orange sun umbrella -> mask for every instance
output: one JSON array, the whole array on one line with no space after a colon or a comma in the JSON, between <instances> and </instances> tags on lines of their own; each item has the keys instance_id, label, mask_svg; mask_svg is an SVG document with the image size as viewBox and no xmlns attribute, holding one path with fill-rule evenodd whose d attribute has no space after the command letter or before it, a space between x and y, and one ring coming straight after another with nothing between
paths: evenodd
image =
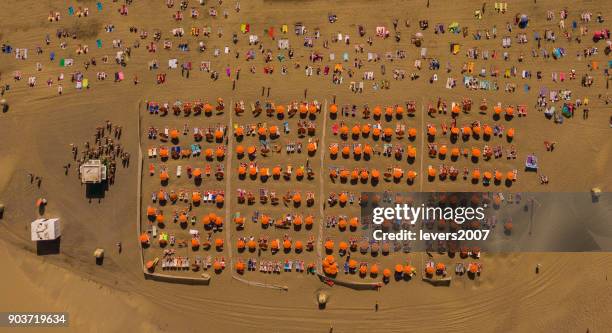
<instances>
[{"instance_id":1,"label":"orange sun umbrella","mask_svg":"<svg viewBox=\"0 0 612 333\"><path fill-rule=\"evenodd\" d=\"M220 148L217 148L216 151L216 156L219 158L224 156L225 154L225 153L224 149Z\"/></svg>"},{"instance_id":2,"label":"orange sun umbrella","mask_svg":"<svg viewBox=\"0 0 612 333\"><path fill-rule=\"evenodd\" d=\"M373 110L373 112L374 116L375 116L379 117L382 113L381 107L379 106L375 106Z\"/></svg>"},{"instance_id":3,"label":"orange sun umbrella","mask_svg":"<svg viewBox=\"0 0 612 333\"><path fill-rule=\"evenodd\" d=\"M408 136L411 138L415 138L417 134L417 132L416 128L409 128L408 132Z\"/></svg>"},{"instance_id":4,"label":"orange sun umbrella","mask_svg":"<svg viewBox=\"0 0 612 333\"><path fill-rule=\"evenodd\" d=\"M342 203L346 203L348 201L348 197L345 193L341 193L339 197L339 201Z\"/></svg>"},{"instance_id":5,"label":"orange sun umbrella","mask_svg":"<svg viewBox=\"0 0 612 333\"><path fill-rule=\"evenodd\" d=\"M445 156L447 153L448 149L446 145L442 145L439 150L439 154L442 156Z\"/></svg>"},{"instance_id":6,"label":"orange sun umbrella","mask_svg":"<svg viewBox=\"0 0 612 333\"><path fill-rule=\"evenodd\" d=\"M344 146L346 147L343 147L342 151L342 155L347 156L350 154L350 148L348 146Z\"/></svg>"},{"instance_id":7,"label":"orange sun umbrella","mask_svg":"<svg viewBox=\"0 0 612 333\"><path fill-rule=\"evenodd\" d=\"M436 173L436 169L431 166L429 166L428 169L428 176L431 177L435 177Z\"/></svg>"},{"instance_id":8,"label":"orange sun umbrella","mask_svg":"<svg viewBox=\"0 0 612 333\"><path fill-rule=\"evenodd\" d=\"M334 244L334 242L330 240L327 240L324 245L325 249L329 251L333 250Z\"/></svg>"},{"instance_id":9,"label":"orange sun umbrella","mask_svg":"<svg viewBox=\"0 0 612 333\"><path fill-rule=\"evenodd\" d=\"M352 135L356 136L360 134L361 133L361 129L360 129L359 125L354 125L356 126L353 126L351 130L352 134Z\"/></svg>"},{"instance_id":10,"label":"orange sun umbrella","mask_svg":"<svg viewBox=\"0 0 612 333\"><path fill-rule=\"evenodd\" d=\"M255 154L256 150L256 147L254 146L250 146L247 148L247 152L250 156L251 155Z\"/></svg>"},{"instance_id":11,"label":"orange sun umbrella","mask_svg":"<svg viewBox=\"0 0 612 333\"><path fill-rule=\"evenodd\" d=\"M348 244L345 242L343 241L339 243L339 249L343 251L346 251L348 248Z\"/></svg>"},{"instance_id":12,"label":"orange sun umbrella","mask_svg":"<svg viewBox=\"0 0 612 333\"><path fill-rule=\"evenodd\" d=\"M390 128L385 128L384 131L384 136L387 137L391 137L393 134L393 130Z\"/></svg>"},{"instance_id":13,"label":"orange sun umbrella","mask_svg":"<svg viewBox=\"0 0 612 333\"><path fill-rule=\"evenodd\" d=\"M364 154L369 156L372 155L373 151L372 147L370 145L366 144L364 147Z\"/></svg>"},{"instance_id":14,"label":"orange sun umbrella","mask_svg":"<svg viewBox=\"0 0 612 333\"><path fill-rule=\"evenodd\" d=\"M177 139L179 137L179 133L178 130L174 129L173 128L170 132L170 135L171 139Z\"/></svg>"},{"instance_id":15,"label":"orange sun umbrella","mask_svg":"<svg viewBox=\"0 0 612 333\"><path fill-rule=\"evenodd\" d=\"M258 130L258 135L261 136L265 136L267 132L266 128L264 127L259 127Z\"/></svg>"},{"instance_id":16,"label":"orange sun umbrella","mask_svg":"<svg viewBox=\"0 0 612 333\"><path fill-rule=\"evenodd\" d=\"M241 127L237 127L235 130L235 136L240 137L242 137L244 134L244 129Z\"/></svg>"},{"instance_id":17,"label":"orange sun umbrella","mask_svg":"<svg viewBox=\"0 0 612 333\"><path fill-rule=\"evenodd\" d=\"M350 227L353 228L357 228L359 224L359 219L357 217L353 217L352 219L351 217L350 223Z\"/></svg>"},{"instance_id":18,"label":"orange sun umbrella","mask_svg":"<svg viewBox=\"0 0 612 333\"><path fill-rule=\"evenodd\" d=\"M445 264L441 263L437 263L436 266L436 270L441 271L445 270L446 266L445 268Z\"/></svg>"},{"instance_id":19,"label":"orange sun umbrella","mask_svg":"<svg viewBox=\"0 0 612 333\"><path fill-rule=\"evenodd\" d=\"M156 213L156 209L154 207L148 206L147 209L147 216L152 217L153 215L154 217Z\"/></svg>"},{"instance_id":20,"label":"orange sun umbrella","mask_svg":"<svg viewBox=\"0 0 612 333\"><path fill-rule=\"evenodd\" d=\"M502 176L503 176L501 172L496 170L495 173L495 178L497 181L501 181L502 180Z\"/></svg>"},{"instance_id":21,"label":"orange sun umbrella","mask_svg":"<svg viewBox=\"0 0 612 333\"><path fill-rule=\"evenodd\" d=\"M338 110L338 108L336 104L332 104L332 106L331 104L329 110L331 114L336 114Z\"/></svg>"},{"instance_id":22,"label":"orange sun umbrella","mask_svg":"<svg viewBox=\"0 0 612 333\"><path fill-rule=\"evenodd\" d=\"M364 124L361 128L361 132L366 135L370 133L371 127L369 124Z\"/></svg>"},{"instance_id":23,"label":"orange sun umbrella","mask_svg":"<svg viewBox=\"0 0 612 333\"><path fill-rule=\"evenodd\" d=\"M417 153L417 151L415 147L409 146L407 150L407 153L408 157L413 158L415 158Z\"/></svg>"},{"instance_id":24,"label":"orange sun umbrella","mask_svg":"<svg viewBox=\"0 0 612 333\"><path fill-rule=\"evenodd\" d=\"M380 171L376 169L373 169L371 173L372 178L377 179L380 177Z\"/></svg>"},{"instance_id":25,"label":"orange sun umbrella","mask_svg":"<svg viewBox=\"0 0 612 333\"><path fill-rule=\"evenodd\" d=\"M292 198L292 199L294 203L298 203L301 202L301 194L299 193L295 193Z\"/></svg>"},{"instance_id":26,"label":"orange sun umbrella","mask_svg":"<svg viewBox=\"0 0 612 333\"><path fill-rule=\"evenodd\" d=\"M218 139L222 139L224 135L223 131L219 130L216 130L215 133L215 138Z\"/></svg>"},{"instance_id":27,"label":"orange sun umbrella","mask_svg":"<svg viewBox=\"0 0 612 333\"><path fill-rule=\"evenodd\" d=\"M270 126L269 131L271 135L277 135L278 133L278 127L273 125L274 126Z\"/></svg>"},{"instance_id":28,"label":"orange sun umbrella","mask_svg":"<svg viewBox=\"0 0 612 333\"><path fill-rule=\"evenodd\" d=\"M435 271L434 267L430 266L427 266L426 268L426 272L428 275L432 275Z\"/></svg>"},{"instance_id":29,"label":"orange sun umbrella","mask_svg":"<svg viewBox=\"0 0 612 333\"><path fill-rule=\"evenodd\" d=\"M514 172L510 171L508 171L506 177L509 180L514 181L515 179L515 177Z\"/></svg>"},{"instance_id":30,"label":"orange sun umbrella","mask_svg":"<svg viewBox=\"0 0 612 333\"><path fill-rule=\"evenodd\" d=\"M477 180L480 179L481 174L479 170L475 169L477 170L473 170L472 174L472 178L473 180Z\"/></svg>"},{"instance_id":31,"label":"orange sun umbrella","mask_svg":"<svg viewBox=\"0 0 612 333\"><path fill-rule=\"evenodd\" d=\"M285 110L285 107L282 105L278 105L277 107L276 105L276 110L277 114L284 114Z\"/></svg>"},{"instance_id":32,"label":"orange sun umbrella","mask_svg":"<svg viewBox=\"0 0 612 333\"><path fill-rule=\"evenodd\" d=\"M298 249L298 251L303 249L303 244L302 242L298 240L299 241L296 241L294 246L297 251Z\"/></svg>"},{"instance_id":33,"label":"orange sun umbrella","mask_svg":"<svg viewBox=\"0 0 612 333\"><path fill-rule=\"evenodd\" d=\"M223 239L219 238L216 238L215 241L215 246L219 248L223 246L224 242Z\"/></svg>"},{"instance_id":34,"label":"orange sun umbrella","mask_svg":"<svg viewBox=\"0 0 612 333\"><path fill-rule=\"evenodd\" d=\"M473 157L477 158L481 156L481 152L480 149L476 148L472 148L471 154L472 152L472 157Z\"/></svg>"},{"instance_id":35,"label":"orange sun umbrella","mask_svg":"<svg viewBox=\"0 0 612 333\"><path fill-rule=\"evenodd\" d=\"M515 134L515 132L514 128L509 128L507 132L507 137L509 138L513 138Z\"/></svg>"},{"instance_id":36,"label":"orange sun umbrella","mask_svg":"<svg viewBox=\"0 0 612 333\"><path fill-rule=\"evenodd\" d=\"M239 155L243 155L245 151L245 150L244 146L240 145L239 144L236 148L236 153Z\"/></svg>"},{"instance_id":37,"label":"orange sun umbrella","mask_svg":"<svg viewBox=\"0 0 612 333\"><path fill-rule=\"evenodd\" d=\"M389 278L391 275L391 271L389 269L385 268L383 271L383 275L385 278Z\"/></svg>"},{"instance_id":38,"label":"orange sun umbrella","mask_svg":"<svg viewBox=\"0 0 612 333\"><path fill-rule=\"evenodd\" d=\"M415 171L411 170L409 171L408 171L407 175L407 179L411 180L411 181L415 179L417 175L417 173Z\"/></svg>"},{"instance_id":39,"label":"orange sun umbrella","mask_svg":"<svg viewBox=\"0 0 612 333\"><path fill-rule=\"evenodd\" d=\"M428 129L428 135L431 136L435 136L437 131L435 127L433 126L429 126Z\"/></svg>"},{"instance_id":40,"label":"orange sun umbrella","mask_svg":"<svg viewBox=\"0 0 612 333\"><path fill-rule=\"evenodd\" d=\"M337 155L339 150L338 146L336 145L332 146L329 149L331 155Z\"/></svg>"},{"instance_id":41,"label":"orange sun umbrella","mask_svg":"<svg viewBox=\"0 0 612 333\"><path fill-rule=\"evenodd\" d=\"M197 178L201 177L202 173L200 168L195 168L192 174L193 174L194 177Z\"/></svg>"},{"instance_id":42,"label":"orange sun umbrella","mask_svg":"<svg viewBox=\"0 0 612 333\"><path fill-rule=\"evenodd\" d=\"M341 135L345 136L348 135L349 129L346 125L343 125L340 129L340 131Z\"/></svg>"},{"instance_id":43,"label":"orange sun umbrella","mask_svg":"<svg viewBox=\"0 0 612 333\"><path fill-rule=\"evenodd\" d=\"M395 265L395 272L398 273L402 273L403 271L403 265L399 264Z\"/></svg>"},{"instance_id":44,"label":"orange sun umbrella","mask_svg":"<svg viewBox=\"0 0 612 333\"><path fill-rule=\"evenodd\" d=\"M460 154L460 149L456 147L453 147L451 150L451 156L456 157L458 157Z\"/></svg>"},{"instance_id":45,"label":"orange sun umbrella","mask_svg":"<svg viewBox=\"0 0 612 333\"><path fill-rule=\"evenodd\" d=\"M316 144L312 142L308 143L307 147L308 151L312 153L316 151Z\"/></svg>"},{"instance_id":46,"label":"orange sun umbrella","mask_svg":"<svg viewBox=\"0 0 612 333\"><path fill-rule=\"evenodd\" d=\"M311 215L310 215L305 218L305 222L306 226L312 226L314 222L314 217Z\"/></svg>"},{"instance_id":47,"label":"orange sun umbrella","mask_svg":"<svg viewBox=\"0 0 612 333\"><path fill-rule=\"evenodd\" d=\"M370 269L370 273L374 276L375 276L379 273L379 269L378 265L375 264L374 263Z\"/></svg>"}]
</instances>

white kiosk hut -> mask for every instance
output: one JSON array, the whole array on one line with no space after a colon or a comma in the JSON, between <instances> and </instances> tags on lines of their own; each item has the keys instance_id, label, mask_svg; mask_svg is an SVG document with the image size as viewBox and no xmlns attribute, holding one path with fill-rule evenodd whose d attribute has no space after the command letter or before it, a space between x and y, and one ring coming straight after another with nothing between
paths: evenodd
<instances>
[{"instance_id":1,"label":"white kiosk hut","mask_svg":"<svg viewBox=\"0 0 612 333\"><path fill-rule=\"evenodd\" d=\"M102 164L100 160L90 160L82 165L81 164L80 171L82 183L91 184L97 184L102 182L107 179L107 170L106 166Z\"/></svg>"},{"instance_id":2,"label":"white kiosk hut","mask_svg":"<svg viewBox=\"0 0 612 333\"><path fill-rule=\"evenodd\" d=\"M41 218L36 220L31 223L31 241L45 241L54 240L58 239L61 235L59 218L53 218L49 219Z\"/></svg>"}]
</instances>

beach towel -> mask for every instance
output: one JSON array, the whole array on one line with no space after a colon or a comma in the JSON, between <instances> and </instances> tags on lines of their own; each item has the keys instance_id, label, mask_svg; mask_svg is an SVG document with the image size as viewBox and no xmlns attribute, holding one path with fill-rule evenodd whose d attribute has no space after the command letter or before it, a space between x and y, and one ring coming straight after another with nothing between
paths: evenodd
<instances>
[{"instance_id":1,"label":"beach towel","mask_svg":"<svg viewBox=\"0 0 612 333\"><path fill-rule=\"evenodd\" d=\"M83 79L83 88L88 88L88 79Z\"/></svg>"},{"instance_id":2,"label":"beach towel","mask_svg":"<svg viewBox=\"0 0 612 333\"><path fill-rule=\"evenodd\" d=\"M101 39L97 39L96 42L98 48L102 48L102 43Z\"/></svg>"},{"instance_id":3,"label":"beach towel","mask_svg":"<svg viewBox=\"0 0 612 333\"><path fill-rule=\"evenodd\" d=\"M120 81L124 80L124 74L121 70L119 73L118 71L118 80Z\"/></svg>"},{"instance_id":4,"label":"beach towel","mask_svg":"<svg viewBox=\"0 0 612 333\"><path fill-rule=\"evenodd\" d=\"M55 52L52 51L50 54L50 61L54 61L55 57Z\"/></svg>"},{"instance_id":5,"label":"beach towel","mask_svg":"<svg viewBox=\"0 0 612 333\"><path fill-rule=\"evenodd\" d=\"M240 26L240 30L243 34L246 33L246 24L241 24Z\"/></svg>"},{"instance_id":6,"label":"beach towel","mask_svg":"<svg viewBox=\"0 0 612 333\"><path fill-rule=\"evenodd\" d=\"M60 67L65 67L65 59L63 58L61 58L59 63Z\"/></svg>"},{"instance_id":7,"label":"beach towel","mask_svg":"<svg viewBox=\"0 0 612 333\"><path fill-rule=\"evenodd\" d=\"M101 2L97 2L96 6L97 6L98 11L100 11L104 8L103 7Z\"/></svg>"},{"instance_id":8,"label":"beach towel","mask_svg":"<svg viewBox=\"0 0 612 333\"><path fill-rule=\"evenodd\" d=\"M74 13L74 9L71 5L69 8L68 6L68 12L71 17Z\"/></svg>"},{"instance_id":9,"label":"beach towel","mask_svg":"<svg viewBox=\"0 0 612 333\"><path fill-rule=\"evenodd\" d=\"M288 31L288 27L285 23L283 26L282 24L281 31L283 33L287 33Z\"/></svg>"}]
</instances>

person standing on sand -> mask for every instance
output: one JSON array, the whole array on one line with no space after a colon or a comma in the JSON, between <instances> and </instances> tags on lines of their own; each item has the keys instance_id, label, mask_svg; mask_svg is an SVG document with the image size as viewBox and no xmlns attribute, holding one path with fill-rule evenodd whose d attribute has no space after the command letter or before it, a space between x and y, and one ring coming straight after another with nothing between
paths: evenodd
<instances>
[{"instance_id":1,"label":"person standing on sand","mask_svg":"<svg viewBox=\"0 0 612 333\"><path fill-rule=\"evenodd\" d=\"M58 95L59 95L61 96L63 92L63 88L61 84L59 84L57 90L58 88Z\"/></svg>"}]
</instances>

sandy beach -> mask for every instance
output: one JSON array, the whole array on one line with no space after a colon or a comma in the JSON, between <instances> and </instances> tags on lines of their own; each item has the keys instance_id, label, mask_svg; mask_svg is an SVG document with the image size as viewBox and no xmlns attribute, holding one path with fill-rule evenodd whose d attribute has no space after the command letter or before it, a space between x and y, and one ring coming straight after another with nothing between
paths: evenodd
<instances>
[{"instance_id":1,"label":"sandy beach","mask_svg":"<svg viewBox=\"0 0 612 333\"><path fill-rule=\"evenodd\" d=\"M612 58L605 54L606 40L592 41L593 31L608 28L612 12L598 2L515 1L503 15L494 9L494 2L487 2L482 20L473 15L483 4L416 1L241 1L238 13L234 1L209 1L205 7L192 0L183 12L178 1L170 9L164 1L131 1L128 15L121 15L123 2L102 1L101 11L94 0L62 4L7 0L0 7L0 40L13 51L0 56L0 80L9 109L0 114L0 203L6 207L0 223L0 265L8 273L0 287L0 311L69 311L70 327L48 331L109 332L124 330L151 332L233 332L245 329L255 332L418 332L478 330L492 332L606 332L610 315L612 258L608 253L482 253L480 259L462 259L434 253L431 260L449 265L462 261L482 264L482 273L475 278L453 274L450 287L435 287L420 280L427 253L392 251L388 256L348 251L355 262L392 270L396 264L413 265L418 273L411 281L391 281L377 290L357 290L324 284L314 274L292 272L274 274L236 271L237 262L297 260L320 268L326 240L334 241L332 254L341 265L348 257L338 255L339 243L362 239L362 227L342 231L331 221L361 217L359 204L329 204L330 194L376 192L490 191L495 192L584 192L586 197L594 187L608 193L612 189L610 123L609 91L604 70ZM118 160L113 182L100 196L91 196L78 177L78 161L72 157L71 144L78 146L80 159L85 141L95 145L95 132L108 123L121 127L121 136L112 140L131 156L126 167ZM142 263L161 257L171 248L177 256L224 258L227 267L215 273L213 269L162 270L160 262L154 272L186 277L211 276L210 285L191 285L145 280ZM30 223L40 216L62 219L61 249L59 254L37 255L37 243L30 241ZM161 115L148 111L147 103L203 102L216 106L221 97L226 109L207 115ZM161 190L169 192L223 191L224 205L184 201L161 203L150 198ZM343 181L329 177L332 169L384 172L398 167L404 172L398 181ZM188 243L191 229L198 229L198 240L223 241L221 248L161 246L152 228ZM557 34L556 42L542 41L542 48L564 47L565 55L557 59L531 56L534 32L549 29ZM584 104L560 124L545 117L543 109L588 98L588 119L583 119ZM501 137L452 139L442 128L486 127L502 126ZM238 243L250 239L291 240L289 251L240 250ZM388 142L360 133L358 139L333 132L377 124L393 131ZM413 115L363 119L363 109L406 107L408 101L417 103ZM177 158L148 157L148 150L179 146L184 150L199 143L202 155ZM560 9L570 8L565 23L575 38L581 34L571 21L590 28L580 43L566 39L558 25ZM477 77L482 68L487 73L482 80L498 82L499 90L467 89L463 82L464 74ZM571 98L536 107L541 88L571 91ZM496 118L492 111L497 103L505 107L526 105L527 117ZM287 116L254 115L250 108L257 102L284 106ZM360 283L381 283L382 275L338 273L337 279ZM293 103L320 104L318 111L309 116L288 115L288 106ZM194 140L194 130L227 126L219 140ZM504 181L485 186L481 176L471 182L476 168L479 173L500 171ZM451 118L451 104L466 98L472 99L472 110ZM470 59L465 55L470 48L498 51L496 59ZM503 149L502 158L474 158L474 149L485 150L485 146ZM366 53L392 54L405 49L405 58L368 62ZM322 68L342 64L343 83L335 85ZM194 65L187 78L167 63L173 59ZM210 212L222 219L222 228L215 230L201 226ZM78 70L88 80L89 88L76 89L69 77ZM281 204L260 203L261 188L277 193ZM290 176L261 178L260 169L294 170ZM370 159L354 157L356 144L369 145L375 152ZM266 135L236 136L236 128L249 128L266 128ZM399 159L381 154L387 143L405 149ZM442 166L452 166L460 172L456 180L438 177ZM448 104L448 113L427 114L427 110L440 99ZM531 153L538 157L538 172L525 172L525 160ZM240 167L257 162L257 176L239 177ZM214 173L197 181L186 169L208 168ZM447 31L452 21L470 29L466 37ZM496 26L498 37L474 39L473 34ZM530 22L525 30L513 25L516 14L527 14ZM212 26L211 37L190 35L190 28ZM148 220L148 207L164 217L163 227ZM457 160L441 156L440 147L462 151ZM329 154L332 145L351 147L348 156ZM254 193L256 204L240 203L239 191ZM96 265L92 252L97 248L106 249L103 265ZM293 59L276 44L286 38L295 52ZM115 63L115 54L130 47L125 66ZM325 309L318 309L317 294L322 291L330 296ZM164 128L179 131L176 141L161 139ZM199 68L202 60L221 76L216 80ZM57 29L76 31L78 38L56 38ZM238 148L258 147L253 158L236 154ZM298 191L303 201L282 203L284 195ZM90 9L87 17L69 15L69 7ZM568 75L575 68L577 79L551 80L552 73ZM350 35L350 44L331 42L338 32ZM413 139L394 131L400 126L418 131ZM299 126L308 123L317 129L312 134L298 135ZM225 156L205 158L206 149L225 149ZM321 33L312 48L302 45L317 29ZM349 90L350 81L366 82L362 93ZM295 226L295 216L314 220L313 226ZM27 60L16 59L15 48L29 48ZM376 37L377 25L390 29L390 38ZM282 290L253 286L236 279L287 288ZM180 225L171 219L182 214L196 222ZM143 232L151 237L150 246L143 249L138 239ZM287 153L286 144L302 143L302 152ZM308 165L313 176L300 178L295 171ZM355 105L356 117L341 114L341 108ZM312 238L314 250L296 251L297 240L305 247ZM308 29L304 36L293 33L297 21ZM597 46L598 54L577 57L586 48ZM266 63L259 45L271 50L272 60ZM273 226L292 213L290 227ZM419 31L424 35L421 47L416 46L412 37ZM463 65L475 61L474 73L461 72ZM72 67L59 67L59 59L75 59ZM580 12L594 14L589 24L580 21ZM501 48L504 35L512 37L512 48ZM183 37L172 36L171 30L181 26L186 31ZM516 43L517 35L524 32L530 40L525 44ZM457 78L456 88L445 88L447 77ZM245 102L245 113L234 113L235 103ZM42 197L48 201L41 214L35 204ZM405 70L405 79L393 79L393 70ZM593 76L593 85L581 85L581 76ZM48 22L49 13L61 12L60 21ZM506 183L506 174L517 169L517 179ZM448 51L451 43L461 44L458 55ZM446 33L433 33L437 23L444 23ZM250 34L257 34L261 42L249 46ZM272 219L268 228L261 227L263 214ZM159 181L163 168L170 174L167 183ZM397 18L400 41L396 42L393 20ZM427 136L428 124L438 129L434 137ZM440 70L427 68L432 60L439 60ZM517 85L515 93L504 91L506 83ZM308 60L313 52L323 57L319 63ZM64 74L62 95L58 94L59 75ZM79 46L88 45L88 54L76 54ZM410 148L416 148L416 159L405 157ZM188 16L194 7L200 11L197 20ZM317 142L316 152L308 153L307 144ZM237 228L236 217L245 218L244 228ZM375 80L362 79L365 72L374 72ZM215 19L208 14L211 6L220 12ZM419 29L419 20L428 20L428 29ZM248 24L252 31L242 34L240 24ZM223 168L223 178L214 177L215 168ZM435 154L428 154L428 142L436 145ZM189 52L176 48L182 42L188 43ZM478 112L484 97L489 110ZM274 66L273 74L264 74L264 66ZM28 78L36 76L36 86L28 87ZM109 74L105 80L95 79L100 71ZM202 53L197 49L200 39L207 45ZM306 66L311 66L316 74L305 76ZM281 150L262 155L263 147ZM406 180L410 171L417 175L413 183ZM274 40L266 34L272 26L276 32ZM363 67L354 67L354 59L363 59ZM280 131L277 138L269 134L273 126ZM312 205L306 202L308 192L315 196ZM179 11L186 17L179 21L172 17ZM149 128L158 130L156 138L149 137ZM546 20L548 10L555 12L554 20ZM153 40L156 30L163 34L159 42ZM329 23L328 14L336 14L337 22ZM339 110L336 118L329 112L333 105ZM164 40L173 42L169 50L163 49ZM423 61L421 70L413 66L416 59ZM365 28L366 36L358 36L359 25ZM533 77L521 78L521 71L528 71ZM438 174L427 178L429 166ZM148 68L154 58L160 68ZM421 48L427 48L427 57L420 57ZM125 79L114 83L118 71ZM164 83L158 83L161 72L166 74ZM555 142L550 152L544 142ZM250 50L256 59L244 59ZM514 148L516 159L506 156ZM365 54L354 50L363 44ZM502 74L490 76L495 67ZM157 52L147 51L153 42ZM503 77L506 70L517 73Z\"/></svg>"}]
</instances>

